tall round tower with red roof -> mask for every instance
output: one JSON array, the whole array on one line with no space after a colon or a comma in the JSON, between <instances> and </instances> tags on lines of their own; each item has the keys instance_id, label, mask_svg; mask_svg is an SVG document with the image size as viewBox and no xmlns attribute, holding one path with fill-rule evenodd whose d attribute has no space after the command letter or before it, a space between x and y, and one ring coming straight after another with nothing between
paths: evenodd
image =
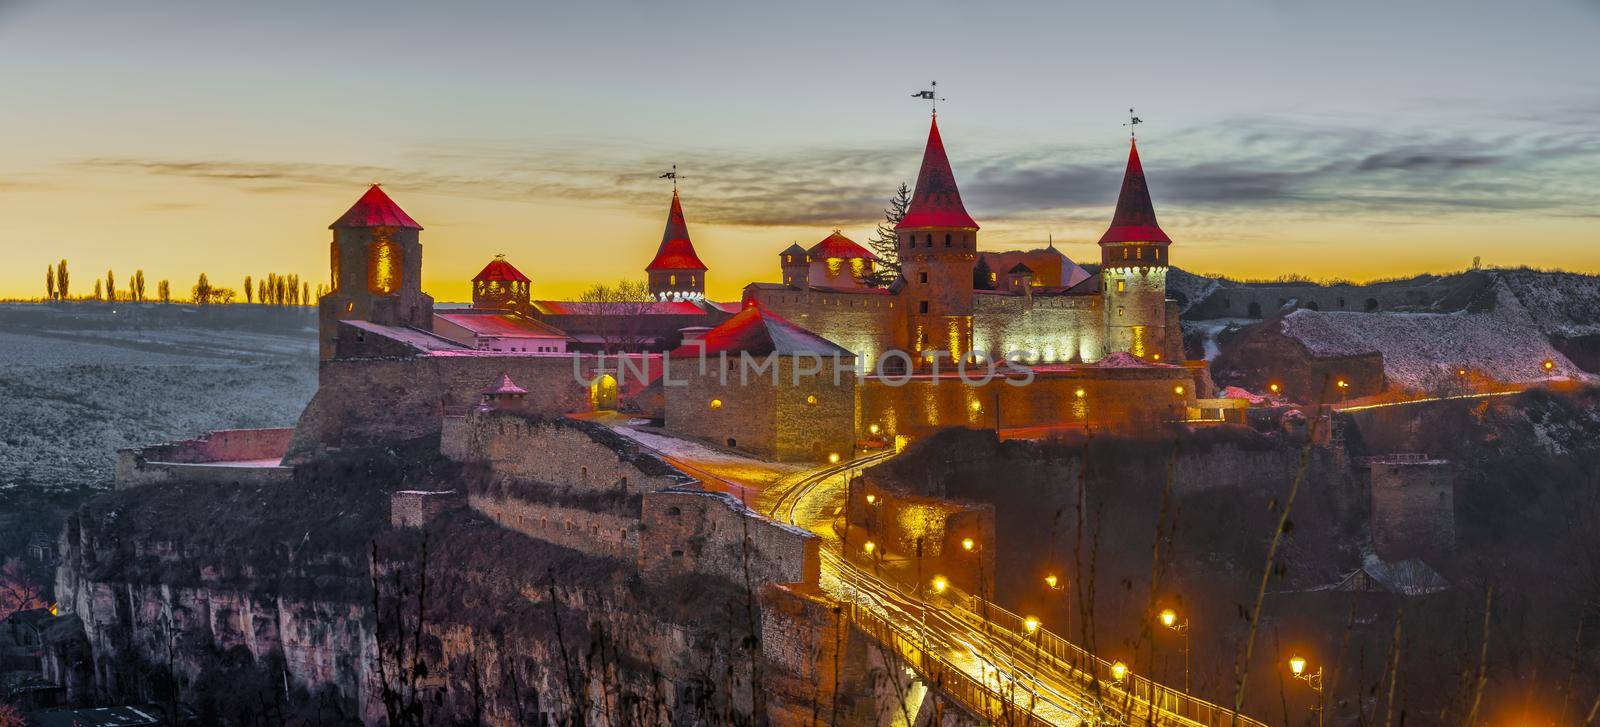
<instances>
[{"instance_id":1,"label":"tall round tower with red roof","mask_svg":"<svg viewBox=\"0 0 1600 727\"><path fill-rule=\"evenodd\" d=\"M905 283L898 295L906 325L904 347L922 366L933 352L946 351L954 359L970 354L972 346L973 269L976 261L976 238L979 227L965 209L934 116L914 192L906 214L897 224L898 251Z\"/></svg>"},{"instance_id":2,"label":"tall round tower with red roof","mask_svg":"<svg viewBox=\"0 0 1600 727\"><path fill-rule=\"evenodd\" d=\"M704 298L706 265L698 258L688 233L678 193L675 188L661 244L655 257L646 269L650 294L658 300L683 300Z\"/></svg>"},{"instance_id":3,"label":"tall round tower with red roof","mask_svg":"<svg viewBox=\"0 0 1600 727\"><path fill-rule=\"evenodd\" d=\"M1122 186L1111 225L1099 241L1106 325L1106 353L1127 352L1142 358L1157 359L1162 357L1166 339L1166 294L1165 287L1170 239L1157 222L1136 144L1132 143Z\"/></svg>"},{"instance_id":4,"label":"tall round tower with red roof","mask_svg":"<svg viewBox=\"0 0 1600 727\"><path fill-rule=\"evenodd\" d=\"M331 224L330 262L333 290L319 299L319 320L321 358L332 358L339 320L363 320L384 325L403 326L431 330L434 300L420 290L422 251L419 239L421 226L402 210L378 185L374 183L347 212Z\"/></svg>"}]
</instances>

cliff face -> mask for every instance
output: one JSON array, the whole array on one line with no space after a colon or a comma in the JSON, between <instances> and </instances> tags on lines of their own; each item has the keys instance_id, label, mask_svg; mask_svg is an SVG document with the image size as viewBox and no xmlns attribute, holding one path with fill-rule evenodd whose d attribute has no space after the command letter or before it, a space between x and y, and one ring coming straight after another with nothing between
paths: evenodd
<instances>
[{"instance_id":1,"label":"cliff face","mask_svg":"<svg viewBox=\"0 0 1600 727\"><path fill-rule=\"evenodd\" d=\"M86 699L189 703L213 723L244 723L263 713L334 723L528 723L543 715L566 721L580 715L592 725L748 717L751 707L752 610L746 594L720 579L702 577L651 584L639 580L632 563L580 554L503 529L466 510L446 514L422 530L389 528L387 492L469 477L452 464L403 453L350 458L304 467L294 483L261 487L172 483L105 495L76 513L64 528L57 584L63 607L80 617L93 653Z\"/></svg>"}]
</instances>

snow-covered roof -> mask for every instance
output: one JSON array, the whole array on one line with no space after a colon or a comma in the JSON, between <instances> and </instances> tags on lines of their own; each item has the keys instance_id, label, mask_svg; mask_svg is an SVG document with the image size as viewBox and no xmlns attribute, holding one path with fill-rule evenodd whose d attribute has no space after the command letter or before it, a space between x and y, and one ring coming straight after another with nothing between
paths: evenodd
<instances>
[{"instance_id":1,"label":"snow-covered roof","mask_svg":"<svg viewBox=\"0 0 1600 727\"><path fill-rule=\"evenodd\" d=\"M1451 585L1443 576L1418 558L1391 562L1382 560L1376 554L1367 554L1361 567L1344 577L1334 589L1343 591L1372 590L1374 586L1381 590L1401 595L1413 596L1424 595L1448 589Z\"/></svg>"}]
</instances>

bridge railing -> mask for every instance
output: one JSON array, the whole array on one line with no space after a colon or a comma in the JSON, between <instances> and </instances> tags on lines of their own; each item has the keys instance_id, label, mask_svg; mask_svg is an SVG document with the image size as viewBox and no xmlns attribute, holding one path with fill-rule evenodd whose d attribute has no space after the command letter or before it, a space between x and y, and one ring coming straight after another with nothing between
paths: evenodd
<instances>
[{"instance_id":1,"label":"bridge railing","mask_svg":"<svg viewBox=\"0 0 1600 727\"><path fill-rule=\"evenodd\" d=\"M974 678L922 647L920 639L860 603L850 603L850 615L853 623L872 638L890 649L927 683L971 711L981 719L991 722L1027 727L1051 725L1033 713L1032 709L1020 705L1016 694L1008 696Z\"/></svg>"},{"instance_id":2,"label":"bridge railing","mask_svg":"<svg viewBox=\"0 0 1600 727\"><path fill-rule=\"evenodd\" d=\"M1114 663L1090 654L1082 648L1042 628L1038 628L1031 634L1027 632L1025 619L1005 608L974 595L957 594L955 600L973 615L988 620L995 632L1032 647L1059 662L1089 686L1098 681L1102 690L1102 699L1118 709L1130 724L1173 724L1186 725L1266 727L1263 723L1241 714L1235 719L1235 711L1171 688L1127 670L1120 681L1114 672Z\"/></svg>"}]
</instances>

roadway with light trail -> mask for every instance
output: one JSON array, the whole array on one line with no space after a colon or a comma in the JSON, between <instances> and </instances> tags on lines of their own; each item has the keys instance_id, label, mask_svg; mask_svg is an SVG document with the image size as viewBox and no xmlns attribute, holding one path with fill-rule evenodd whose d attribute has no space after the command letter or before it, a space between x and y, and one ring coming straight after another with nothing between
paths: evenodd
<instances>
[{"instance_id":1,"label":"roadway with light trail","mask_svg":"<svg viewBox=\"0 0 1600 727\"><path fill-rule=\"evenodd\" d=\"M863 611L868 618L880 620L938 665L959 674L1006 702L1017 719L1031 716L1033 723L1072 726L1133 720L1118 719L1116 715L1136 716L1140 723L1148 706L1145 700L1134 700L1117 684L1103 676L1099 682L1079 667L1090 665L1087 657L1075 664L1040 646L1044 640L1061 641L1041 629L1033 635L999 625L950 598L906 588L865 570L842 555L842 544L833 527L847 496L847 479L853 471L887 460L894 452L879 452L848 462L760 478L761 482L741 482L709 471L723 467L702 467L682 455L660 454L676 467L733 491L755 494L751 507L778 521L804 528L822 538L820 587L832 597ZM1157 724L1201 725L1218 723L1214 713L1209 720L1188 719L1158 708ZM1214 710L1221 709L1147 683L1147 692L1171 701L1182 700ZM1260 722L1241 716L1236 723L1245 727L1262 727ZM1110 665L1096 659L1096 673L1106 674ZM969 708L981 713L982 707L952 696ZM899 654L909 662L916 661L914 654Z\"/></svg>"}]
</instances>

